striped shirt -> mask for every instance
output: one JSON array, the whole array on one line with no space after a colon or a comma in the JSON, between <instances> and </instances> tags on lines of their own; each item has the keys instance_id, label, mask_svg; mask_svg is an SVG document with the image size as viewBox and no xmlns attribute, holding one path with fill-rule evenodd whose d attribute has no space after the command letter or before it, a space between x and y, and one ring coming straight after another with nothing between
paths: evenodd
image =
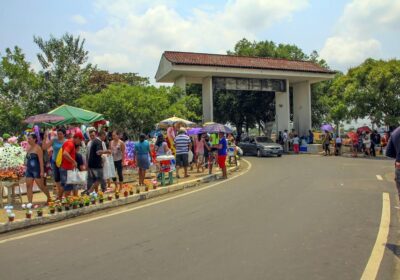
<instances>
[{"instance_id":1,"label":"striped shirt","mask_svg":"<svg viewBox=\"0 0 400 280\"><path fill-rule=\"evenodd\" d=\"M176 154L187 154L189 151L189 145L191 142L189 136L188 136L184 134L178 134L180 135L176 136L175 141L174 139L176 150Z\"/></svg>"}]
</instances>

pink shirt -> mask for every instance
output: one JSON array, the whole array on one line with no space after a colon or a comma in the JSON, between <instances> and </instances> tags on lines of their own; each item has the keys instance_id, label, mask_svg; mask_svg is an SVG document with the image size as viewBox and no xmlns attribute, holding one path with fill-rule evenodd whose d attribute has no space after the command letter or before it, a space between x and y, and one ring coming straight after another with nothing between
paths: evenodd
<instances>
[{"instance_id":1,"label":"pink shirt","mask_svg":"<svg viewBox=\"0 0 400 280\"><path fill-rule=\"evenodd\" d=\"M198 138L196 138L195 143L195 150L196 154L204 154L204 141L202 138L199 142Z\"/></svg>"}]
</instances>

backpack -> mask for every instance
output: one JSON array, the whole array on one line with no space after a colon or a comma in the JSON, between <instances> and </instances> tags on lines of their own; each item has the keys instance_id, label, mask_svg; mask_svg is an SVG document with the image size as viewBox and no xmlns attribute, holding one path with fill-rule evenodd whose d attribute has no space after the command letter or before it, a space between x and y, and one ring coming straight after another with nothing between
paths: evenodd
<instances>
[{"instance_id":1,"label":"backpack","mask_svg":"<svg viewBox=\"0 0 400 280\"><path fill-rule=\"evenodd\" d=\"M56 159L56 165L58 168L61 167L63 156L63 148L60 148L60 149L57 154Z\"/></svg>"}]
</instances>

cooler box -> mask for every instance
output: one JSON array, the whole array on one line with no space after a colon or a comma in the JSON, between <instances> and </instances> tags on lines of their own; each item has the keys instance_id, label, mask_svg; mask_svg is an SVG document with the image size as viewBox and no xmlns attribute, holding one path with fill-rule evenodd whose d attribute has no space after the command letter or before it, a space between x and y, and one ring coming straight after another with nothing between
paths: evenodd
<instances>
[{"instance_id":1,"label":"cooler box","mask_svg":"<svg viewBox=\"0 0 400 280\"><path fill-rule=\"evenodd\" d=\"M300 146L300 147L299 151L302 152L307 152L308 151L308 147L306 146Z\"/></svg>"}]
</instances>

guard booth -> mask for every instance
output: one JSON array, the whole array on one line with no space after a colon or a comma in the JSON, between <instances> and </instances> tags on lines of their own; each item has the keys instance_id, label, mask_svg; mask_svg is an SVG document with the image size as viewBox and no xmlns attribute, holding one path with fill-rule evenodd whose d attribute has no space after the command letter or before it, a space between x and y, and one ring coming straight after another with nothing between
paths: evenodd
<instances>
[{"instance_id":1,"label":"guard booth","mask_svg":"<svg viewBox=\"0 0 400 280\"><path fill-rule=\"evenodd\" d=\"M202 84L202 105L204 122L213 121L214 106L213 101L213 94L219 90L236 90L270 92L275 95L275 123L278 131L289 130L290 116L290 107L289 92L293 91L293 113L294 129L301 135L306 135L311 126L311 85L334 77L335 72L326 69L314 63L306 61L297 61L281 59L238 56L184 52L166 51L162 55L156 75L156 81L162 83L173 83L184 90L187 84Z\"/></svg>"}]
</instances>

